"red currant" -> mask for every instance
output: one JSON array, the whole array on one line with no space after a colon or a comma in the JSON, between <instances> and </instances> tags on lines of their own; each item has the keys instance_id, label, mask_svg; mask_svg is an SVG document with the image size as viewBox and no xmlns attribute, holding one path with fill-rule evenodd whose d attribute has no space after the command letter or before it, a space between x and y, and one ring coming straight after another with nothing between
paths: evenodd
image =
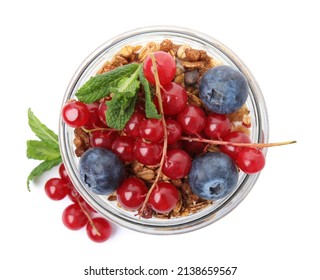
<instances>
[{"instance_id":1,"label":"red currant","mask_svg":"<svg viewBox=\"0 0 320 280\"><path fill-rule=\"evenodd\" d=\"M190 156L194 156L200 154L202 154L204 152L207 145L207 144L202 142L196 141L184 141L183 144L184 149Z\"/></svg>"},{"instance_id":2,"label":"red currant","mask_svg":"<svg viewBox=\"0 0 320 280\"><path fill-rule=\"evenodd\" d=\"M108 149L111 149L112 142L115 140L118 135L118 132L114 131L93 131L90 135L90 143L91 147L100 147Z\"/></svg>"},{"instance_id":3,"label":"red currant","mask_svg":"<svg viewBox=\"0 0 320 280\"><path fill-rule=\"evenodd\" d=\"M62 214L62 220L64 225L68 228L72 230L78 230L84 227L88 221L87 217L82 210L79 204L78 203L74 203L65 208L65 209Z\"/></svg>"},{"instance_id":4,"label":"red currant","mask_svg":"<svg viewBox=\"0 0 320 280\"><path fill-rule=\"evenodd\" d=\"M109 222L105 219L101 217L96 217L92 219L92 220L94 227L93 227L91 223L88 222L86 227L86 231L89 238L93 241L99 243L103 242L107 240L108 240L111 235L112 231L112 228Z\"/></svg>"},{"instance_id":5,"label":"red currant","mask_svg":"<svg viewBox=\"0 0 320 280\"><path fill-rule=\"evenodd\" d=\"M69 188L68 196L71 201L75 203L80 203L84 202L84 200L82 196L80 195L73 185L72 184Z\"/></svg>"},{"instance_id":6,"label":"red currant","mask_svg":"<svg viewBox=\"0 0 320 280\"><path fill-rule=\"evenodd\" d=\"M131 162L135 159L133 150L134 148L134 141L131 137L125 136L118 136L113 142L111 148L114 153L116 153L123 162Z\"/></svg>"},{"instance_id":7,"label":"red currant","mask_svg":"<svg viewBox=\"0 0 320 280\"><path fill-rule=\"evenodd\" d=\"M140 136L140 131L139 129L141 124L145 118L143 114L139 112L135 112L131 117L124 128L124 132L129 136L136 138Z\"/></svg>"},{"instance_id":8,"label":"red currant","mask_svg":"<svg viewBox=\"0 0 320 280\"><path fill-rule=\"evenodd\" d=\"M170 83L173 79L175 77L176 69L176 65L174 60L172 56L169 54L163 51L158 51L153 54L155 55L154 56L156 61L158 74L161 86L162 85L163 86ZM146 78L152 85L155 85L155 81L153 69L153 65L152 60L150 56L148 56L145 60L143 66L143 71Z\"/></svg>"},{"instance_id":9,"label":"red currant","mask_svg":"<svg viewBox=\"0 0 320 280\"><path fill-rule=\"evenodd\" d=\"M177 115L177 119L184 133L191 135L192 134L198 134L203 130L205 126L206 118L204 111L198 107L194 105L188 105Z\"/></svg>"},{"instance_id":10,"label":"red currant","mask_svg":"<svg viewBox=\"0 0 320 280\"><path fill-rule=\"evenodd\" d=\"M45 192L50 199L55 200L59 200L63 199L67 195L69 191L68 182L60 178L50 178L45 184L45 188L44 186Z\"/></svg>"},{"instance_id":11,"label":"red currant","mask_svg":"<svg viewBox=\"0 0 320 280\"><path fill-rule=\"evenodd\" d=\"M180 140L182 134L182 130L180 124L176 121L171 119L167 119L166 122L168 135L167 136L167 140L169 145L176 143L179 139Z\"/></svg>"},{"instance_id":12,"label":"red currant","mask_svg":"<svg viewBox=\"0 0 320 280\"><path fill-rule=\"evenodd\" d=\"M159 182L153 190L150 195L149 201L149 205L155 212L160 213L164 213L162 214L168 213L175 207L179 199L179 193L175 186L169 183L165 182Z\"/></svg>"},{"instance_id":13,"label":"red currant","mask_svg":"<svg viewBox=\"0 0 320 280\"><path fill-rule=\"evenodd\" d=\"M70 182L71 182L68 174L65 167L64 163L61 163L59 167L59 174L61 179L69 183Z\"/></svg>"},{"instance_id":14,"label":"red currant","mask_svg":"<svg viewBox=\"0 0 320 280\"><path fill-rule=\"evenodd\" d=\"M173 149L175 150L170 150L168 151L162 171L164 175L172 179L180 179L188 175L190 171L191 165L191 159L189 155L184 151L180 149Z\"/></svg>"},{"instance_id":15,"label":"red currant","mask_svg":"<svg viewBox=\"0 0 320 280\"><path fill-rule=\"evenodd\" d=\"M164 136L164 131L162 121L157 119L151 119L153 118L149 119L145 119L141 122L140 127L140 137L143 138L148 141L153 142L158 142L162 140Z\"/></svg>"},{"instance_id":16,"label":"red currant","mask_svg":"<svg viewBox=\"0 0 320 280\"><path fill-rule=\"evenodd\" d=\"M229 133L224 137L223 136L223 141L239 143L251 143L251 140L248 135L242 132L238 131L234 131ZM231 157L232 159L236 160L240 151L241 151L242 147L240 147L229 145L222 145L219 147L221 151Z\"/></svg>"},{"instance_id":17,"label":"red currant","mask_svg":"<svg viewBox=\"0 0 320 280\"><path fill-rule=\"evenodd\" d=\"M101 122L106 126L107 126L106 117L107 106L106 101L104 101L100 103L98 109L98 115Z\"/></svg>"},{"instance_id":18,"label":"red currant","mask_svg":"<svg viewBox=\"0 0 320 280\"><path fill-rule=\"evenodd\" d=\"M117 199L120 205L124 208L128 210L136 210L140 207L141 207L147 194L148 190L144 182L137 178L133 177L127 179L118 187L116 192L117 194Z\"/></svg>"},{"instance_id":19,"label":"red currant","mask_svg":"<svg viewBox=\"0 0 320 280\"><path fill-rule=\"evenodd\" d=\"M162 152L162 145L158 143L149 143L145 142L141 139L139 139L135 142L134 149L134 154L136 159L141 163L147 165L155 165L159 163L160 163Z\"/></svg>"},{"instance_id":20,"label":"red currant","mask_svg":"<svg viewBox=\"0 0 320 280\"><path fill-rule=\"evenodd\" d=\"M104 122L101 121L99 115L99 109L100 103L96 102L89 104L87 104L87 107L89 111L89 119L85 125L84 127L87 129L92 129L98 127L105 127L105 126Z\"/></svg>"},{"instance_id":21,"label":"red currant","mask_svg":"<svg viewBox=\"0 0 320 280\"><path fill-rule=\"evenodd\" d=\"M71 101L64 105L63 109L62 110L62 117L63 119L66 124L72 127L80 127L85 125L89 119L90 115L90 113L88 107L83 103L79 101Z\"/></svg>"},{"instance_id":22,"label":"red currant","mask_svg":"<svg viewBox=\"0 0 320 280\"><path fill-rule=\"evenodd\" d=\"M206 120L206 124L204 130L205 134L209 137L213 139L221 139L231 131L231 123L229 119L224 115L213 113L212 113L207 116Z\"/></svg>"},{"instance_id":23,"label":"red currant","mask_svg":"<svg viewBox=\"0 0 320 280\"><path fill-rule=\"evenodd\" d=\"M244 172L248 174L253 174L261 171L265 165L265 159L264 155L261 150L254 148L253 148L246 147L242 148L237 157L236 162L239 168Z\"/></svg>"},{"instance_id":24,"label":"red currant","mask_svg":"<svg viewBox=\"0 0 320 280\"><path fill-rule=\"evenodd\" d=\"M173 82L164 86L161 90L161 96L164 114L173 116L180 112L186 105L187 103L187 93L185 89L181 86Z\"/></svg>"}]
</instances>

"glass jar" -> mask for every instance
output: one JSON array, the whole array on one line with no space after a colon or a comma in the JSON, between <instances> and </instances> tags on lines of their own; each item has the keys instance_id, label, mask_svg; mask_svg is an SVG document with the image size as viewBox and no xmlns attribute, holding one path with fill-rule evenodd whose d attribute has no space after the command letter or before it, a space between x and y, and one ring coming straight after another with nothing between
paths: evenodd
<instances>
[{"instance_id":1,"label":"glass jar","mask_svg":"<svg viewBox=\"0 0 320 280\"><path fill-rule=\"evenodd\" d=\"M70 99L75 98L75 93L90 77L95 75L105 62L110 59L123 47L127 45L144 45L151 41L160 43L163 39L169 39L176 44L185 44L197 49L205 50L209 55L225 64L236 68L244 74L248 82L250 90L246 104L250 111L251 121L251 140L258 143L267 142L268 138L268 120L265 102L259 86L249 70L237 56L223 44L211 37L196 31L180 27L166 26L153 26L136 29L120 35L106 42L92 53L80 66L72 78L63 98L62 106ZM71 180L79 193L98 213L117 224L141 232L153 234L171 234L192 231L208 225L222 218L236 207L248 194L258 179L259 174L249 175L240 172L237 188L228 196L197 212L188 216L168 219L153 218L147 219L141 218L135 213L119 208L115 202L108 201L106 196L96 195L86 188L81 180L78 166L79 158L75 157L73 139L74 139L73 128L69 127L60 119L59 139L62 158Z\"/></svg>"}]
</instances>

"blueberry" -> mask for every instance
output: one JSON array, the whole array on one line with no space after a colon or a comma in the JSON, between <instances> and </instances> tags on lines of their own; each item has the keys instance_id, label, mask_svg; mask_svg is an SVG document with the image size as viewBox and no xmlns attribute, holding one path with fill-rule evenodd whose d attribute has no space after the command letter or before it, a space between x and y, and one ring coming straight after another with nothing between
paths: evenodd
<instances>
[{"instance_id":1,"label":"blueberry","mask_svg":"<svg viewBox=\"0 0 320 280\"><path fill-rule=\"evenodd\" d=\"M236 165L232 159L224 153L218 152L211 153L207 153L201 156L197 157L193 160L191 170L189 174L189 180L190 186L194 194L195 194L201 198L209 200L215 200L223 198L230 194L234 190L237 185L238 179L238 171Z\"/></svg>"},{"instance_id":2,"label":"blueberry","mask_svg":"<svg viewBox=\"0 0 320 280\"><path fill-rule=\"evenodd\" d=\"M92 148L88 150L81 156L79 164L80 176L85 185L93 192L100 195L106 195L112 193L121 183L124 178L125 174L125 169L123 164L118 157L118 156L111 151L103 148Z\"/></svg>"},{"instance_id":3,"label":"blueberry","mask_svg":"<svg viewBox=\"0 0 320 280\"><path fill-rule=\"evenodd\" d=\"M216 113L221 114L228 114L233 112L239 109L246 101L248 95L249 87L247 81L245 77L241 72L236 70L229 66L223 65L224 66L219 66L209 69L202 77L200 81L200 98L207 108Z\"/></svg>"}]
</instances>

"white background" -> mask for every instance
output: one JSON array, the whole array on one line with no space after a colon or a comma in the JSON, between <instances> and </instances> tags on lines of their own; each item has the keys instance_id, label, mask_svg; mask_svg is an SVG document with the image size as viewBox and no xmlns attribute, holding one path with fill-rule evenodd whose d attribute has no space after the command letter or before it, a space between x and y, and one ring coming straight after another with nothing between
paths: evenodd
<instances>
[{"instance_id":1,"label":"white background","mask_svg":"<svg viewBox=\"0 0 320 280\"><path fill-rule=\"evenodd\" d=\"M36 1L0 1L0 32L1 142L1 211L0 252L1 256L0 279L125 279L125 277L91 277L82 275L85 268L106 266L114 268L142 266L146 268L167 268L177 271L178 266L238 266L236 276L212 277L206 276L185 278L187 279L319 279L319 254L320 248L319 213L319 130L318 126L320 70L319 13L315 1L241 1L138 1ZM246 199L228 216L206 228L187 234L171 236L155 236L138 233L115 225L114 233L108 242L101 244L91 242L84 231L71 232L62 225L61 214L68 201L53 202L44 195L43 186L46 180L57 175L56 168L34 183L30 194L26 188L26 178L37 162L25 159L25 141L34 137L27 125L27 110L30 106L36 115L51 128L57 132L58 118L63 94L75 70L88 55L105 41L121 33L138 27L163 24L184 26L206 33L224 43L242 59L253 73L263 92L268 106L270 126L270 141L297 140L299 144L269 149L266 166L257 183ZM130 279L160 279L159 277L133 277ZM162 279L180 279L172 274Z\"/></svg>"}]
</instances>

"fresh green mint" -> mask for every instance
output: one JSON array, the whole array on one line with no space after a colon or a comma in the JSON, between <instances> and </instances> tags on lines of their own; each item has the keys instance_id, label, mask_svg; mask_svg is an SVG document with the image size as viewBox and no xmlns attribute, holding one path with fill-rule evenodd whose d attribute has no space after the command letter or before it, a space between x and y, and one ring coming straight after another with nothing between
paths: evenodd
<instances>
[{"instance_id":1,"label":"fresh green mint","mask_svg":"<svg viewBox=\"0 0 320 280\"><path fill-rule=\"evenodd\" d=\"M61 163L62 161L59 148L58 136L38 119L33 113L29 107L28 114L28 123L31 129L40 140L27 140L27 150L26 152L27 158L31 159L42 160L42 161L37 167L32 170L27 179L27 187L30 191L30 181L39 176L43 174L44 172L49 170L53 167Z\"/></svg>"},{"instance_id":2,"label":"fresh green mint","mask_svg":"<svg viewBox=\"0 0 320 280\"><path fill-rule=\"evenodd\" d=\"M117 68L111 71L91 77L77 92L76 95L79 101L86 103L91 103L100 99L107 96L115 90L120 89L118 88L124 89L130 85L127 85L127 82L130 84L129 79L130 81L131 77L140 66L139 64L133 63L132 64L128 64ZM129 80L126 82L123 81Z\"/></svg>"},{"instance_id":3,"label":"fresh green mint","mask_svg":"<svg viewBox=\"0 0 320 280\"><path fill-rule=\"evenodd\" d=\"M139 78L144 90L145 96L145 110L147 118L153 118L160 119L160 114L158 114L157 110L153 101L152 94L151 92L149 83L145 77L143 71L142 66L139 74Z\"/></svg>"},{"instance_id":4,"label":"fresh green mint","mask_svg":"<svg viewBox=\"0 0 320 280\"><path fill-rule=\"evenodd\" d=\"M137 95L141 85L142 85L145 95L145 109L147 118L155 118L159 119L161 117L158 113L153 101L153 99L149 83L143 73L143 69L142 64L132 63L117 68L111 71L91 77L77 92L76 95L79 101L86 103L91 103L112 94L112 99L106 102L108 109L106 112L106 119L108 126L115 129L122 130L134 112Z\"/></svg>"}]
</instances>

